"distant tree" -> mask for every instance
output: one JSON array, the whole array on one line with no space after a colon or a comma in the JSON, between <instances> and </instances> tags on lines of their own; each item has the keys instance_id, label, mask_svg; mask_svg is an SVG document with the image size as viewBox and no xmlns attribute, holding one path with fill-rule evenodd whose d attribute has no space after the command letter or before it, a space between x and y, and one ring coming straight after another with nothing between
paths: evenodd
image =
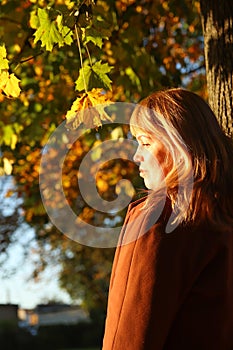
<instances>
[{"instance_id":1,"label":"distant tree","mask_svg":"<svg viewBox=\"0 0 233 350\"><path fill-rule=\"evenodd\" d=\"M6 196L7 192L7 188L12 190L11 178L3 175L0 179L0 255L1 257L0 262L1 272L3 272L2 265L7 258L8 247L12 239L12 235L16 230L22 223L22 215L20 214L20 210L19 206L20 202L17 198L17 194L9 193L8 199ZM10 198L10 195L13 195L13 198Z\"/></svg>"}]
</instances>

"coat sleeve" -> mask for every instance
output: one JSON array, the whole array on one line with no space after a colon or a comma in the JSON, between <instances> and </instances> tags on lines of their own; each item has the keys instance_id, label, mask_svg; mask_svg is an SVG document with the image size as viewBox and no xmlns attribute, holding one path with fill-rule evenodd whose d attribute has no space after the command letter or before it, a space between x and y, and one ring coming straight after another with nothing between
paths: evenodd
<instances>
[{"instance_id":1,"label":"coat sleeve","mask_svg":"<svg viewBox=\"0 0 233 350\"><path fill-rule=\"evenodd\" d=\"M125 245L119 246L116 252L111 279L105 333L103 345L103 350L162 350L177 314L189 291L200 273L212 258L215 253L208 244L210 242L200 242L195 232L188 232L178 229L169 234L163 233L160 225L153 225L148 231L144 228L149 225L145 216L142 222L136 221L130 226L130 230L141 232L135 240ZM130 214L138 216L137 210ZM127 235L127 228L123 234Z\"/></svg>"}]
</instances>

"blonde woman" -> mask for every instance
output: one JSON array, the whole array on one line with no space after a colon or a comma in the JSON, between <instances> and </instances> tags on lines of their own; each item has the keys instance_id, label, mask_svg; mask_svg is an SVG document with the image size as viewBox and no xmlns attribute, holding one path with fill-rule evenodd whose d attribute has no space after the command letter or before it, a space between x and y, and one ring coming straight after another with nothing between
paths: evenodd
<instances>
[{"instance_id":1,"label":"blonde woman","mask_svg":"<svg viewBox=\"0 0 233 350\"><path fill-rule=\"evenodd\" d=\"M103 346L104 350L233 350L233 142L222 131L213 113L207 103L197 95L183 89L171 89L152 94L137 106L131 118L131 130L138 142L138 148L134 158L138 165L148 191L146 196L130 205L127 214L115 256L110 284L108 306Z\"/></svg>"}]
</instances>

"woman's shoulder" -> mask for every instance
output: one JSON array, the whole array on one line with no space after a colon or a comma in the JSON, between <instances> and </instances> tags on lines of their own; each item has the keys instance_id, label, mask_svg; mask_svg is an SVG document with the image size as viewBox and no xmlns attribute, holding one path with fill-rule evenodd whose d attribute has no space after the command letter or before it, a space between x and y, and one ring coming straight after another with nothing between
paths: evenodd
<instances>
[{"instance_id":1,"label":"woman's shoulder","mask_svg":"<svg viewBox=\"0 0 233 350\"><path fill-rule=\"evenodd\" d=\"M144 197L139 198L135 200L134 200L129 204L128 209L129 210L136 209L134 208L140 209L144 206L147 199L147 196L142 196Z\"/></svg>"}]
</instances>

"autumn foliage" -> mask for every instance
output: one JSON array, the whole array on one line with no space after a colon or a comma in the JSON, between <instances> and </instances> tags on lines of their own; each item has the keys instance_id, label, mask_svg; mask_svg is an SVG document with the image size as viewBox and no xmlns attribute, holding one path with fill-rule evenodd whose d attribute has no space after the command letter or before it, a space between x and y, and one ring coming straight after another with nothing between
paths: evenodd
<instances>
[{"instance_id":1,"label":"autumn foliage","mask_svg":"<svg viewBox=\"0 0 233 350\"><path fill-rule=\"evenodd\" d=\"M93 249L71 242L52 225L42 204L39 189L39 174L42 151L52 133L65 120L67 127L75 129L83 125L87 128L87 132L73 144L65 159L62 182L66 197L72 207L84 219L97 225L107 218L103 213L98 213L86 204L82 198L77 183L77 173L83 157L96 145L111 137L115 130L115 137L127 138L129 133L128 126L111 124L111 118L101 106L117 101L135 103L154 90L173 86L185 86L205 96L205 85L203 59L203 45L198 1L159 0L151 1L119 0L113 1L95 0L55 0L51 1L39 0L3 0L1 4L0 21L0 99L1 103L0 136L1 157L0 166L1 175L12 174L15 180L17 193L23 200L24 219L35 229L42 249L47 243L56 254L57 261L62 264L61 285L76 299L82 299L87 308L103 308L106 301L107 287L113 253L113 249L105 250ZM119 180L125 178L130 180L137 189L143 186L137 174L137 168L134 163L117 159L103 165L96 178L96 186L101 196L110 201L116 196L116 186ZM52 167L56 154L52 154L48 167ZM119 225L123 220L125 211L119 214ZM59 198L51 198L55 206L59 203ZM85 109L90 109L90 113L84 113Z\"/></svg>"}]
</instances>

